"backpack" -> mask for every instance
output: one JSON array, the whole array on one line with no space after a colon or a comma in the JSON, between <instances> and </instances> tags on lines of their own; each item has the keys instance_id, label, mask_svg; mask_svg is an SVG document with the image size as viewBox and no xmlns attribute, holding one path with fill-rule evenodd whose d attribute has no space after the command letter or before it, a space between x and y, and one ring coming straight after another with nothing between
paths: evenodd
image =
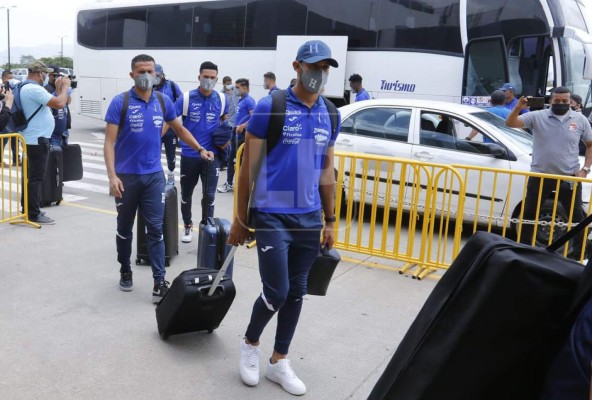
<instances>
[{"instance_id":1,"label":"backpack","mask_svg":"<svg viewBox=\"0 0 592 400\"><path fill-rule=\"evenodd\" d=\"M22 88L26 85L33 82L21 82L12 89L13 91L14 99L12 109L11 108L12 115L11 119L8 125L9 130L16 132L21 132L27 129L29 123L45 105L40 105L30 117L26 118L22 105L20 96Z\"/></svg>"},{"instance_id":2,"label":"backpack","mask_svg":"<svg viewBox=\"0 0 592 400\"><path fill-rule=\"evenodd\" d=\"M127 91L122 93L123 97L123 102L121 111L120 115L119 130L118 132L121 132L123 127L129 106L129 91ZM161 93L158 91L153 91L155 92L161 107L163 114L163 121L166 116L166 108L164 100Z\"/></svg>"},{"instance_id":3,"label":"backpack","mask_svg":"<svg viewBox=\"0 0 592 400\"><path fill-rule=\"evenodd\" d=\"M271 94L272 100L271 114L267 132L267 155L271 152L279 140L285 123L285 115L287 108L287 98L285 90L276 90ZM329 114L331 125L332 136L334 136L337 126L337 118L338 116L336 106L328 99L324 96L321 95Z\"/></svg>"}]
</instances>

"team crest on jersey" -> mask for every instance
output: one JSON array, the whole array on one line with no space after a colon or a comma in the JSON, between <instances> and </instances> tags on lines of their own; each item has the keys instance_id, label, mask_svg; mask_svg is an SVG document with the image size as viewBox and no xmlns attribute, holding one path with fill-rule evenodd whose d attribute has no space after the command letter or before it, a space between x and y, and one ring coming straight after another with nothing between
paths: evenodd
<instances>
[{"instance_id":1,"label":"team crest on jersey","mask_svg":"<svg viewBox=\"0 0 592 400\"><path fill-rule=\"evenodd\" d=\"M569 126L569 130L573 132L576 132L577 130L577 123L570 123Z\"/></svg>"}]
</instances>

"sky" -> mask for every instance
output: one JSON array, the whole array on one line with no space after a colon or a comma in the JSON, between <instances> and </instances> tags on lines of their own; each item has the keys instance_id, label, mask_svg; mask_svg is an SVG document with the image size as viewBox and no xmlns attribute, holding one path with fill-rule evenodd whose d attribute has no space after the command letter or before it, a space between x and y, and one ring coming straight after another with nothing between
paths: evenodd
<instances>
[{"instance_id":1,"label":"sky","mask_svg":"<svg viewBox=\"0 0 592 400\"><path fill-rule=\"evenodd\" d=\"M61 50L61 38L63 35L64 56L72 56L72 48L74 37L77 10L80 6L98 2L93 0L66 0L58 2L50 2L38 0L0 0L0 64L7 62L8 37L7 28L7 11L5 7L16 6L15 8L10 8L10 34L11 62L18 62L21 54L30 54L37 57L50 56L58 56ZM113 4L122 3L133 3L135 0L121 1L108 1ZM32 48L27 51L22 51L21 48Z\"/></svg>"}]
</instances>

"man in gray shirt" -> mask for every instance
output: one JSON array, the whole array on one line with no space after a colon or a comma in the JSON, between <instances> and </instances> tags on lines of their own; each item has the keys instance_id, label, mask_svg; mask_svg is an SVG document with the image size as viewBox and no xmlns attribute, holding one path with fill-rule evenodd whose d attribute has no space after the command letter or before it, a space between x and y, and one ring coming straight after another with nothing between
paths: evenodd
<instances>
[{"instance_id":1,"label":"man in gray shirt","mask_svg":"<svg viewBox=\"0 0 592 400\"><path fill-rule=\"evenodd\" d=\"M506 120L506 124L511 127L532 129L533 137L533 147L531 171L535 172L584 178L590 173L590 167L592 163L592 130L586 118L580 113L570 110L571 92L565 87L557 87L551 92L550 109L536 111L520 115L521 110L528 108L526 98L522 96ZM546 200L557 185L557 181L553 179L544 179L541 190L541 178L531 177L528 180L523 219L534 220L540 190L542 201ZM574 186L576 190L572 221L578 222L585 218L582 202L581 185L576 183L569 185L564 183L560 187L558 198L566 212L570 213ZM525 224L522 228L521 243L534 244L533 231L533 225ZM583 233L574 239L574 250L570 258L580 259L584 239ZM586 152L584 165L580 167L579 154L579 143L582 139L586 145Z\"/></svg>"}]
</instances>

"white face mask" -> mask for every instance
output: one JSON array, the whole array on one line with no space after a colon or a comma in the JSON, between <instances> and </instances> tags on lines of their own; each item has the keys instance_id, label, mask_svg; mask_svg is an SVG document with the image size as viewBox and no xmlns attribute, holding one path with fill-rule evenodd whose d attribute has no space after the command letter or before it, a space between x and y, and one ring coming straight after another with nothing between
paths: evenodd
<instances>
[{"instance_id":1,"label":"white face mask","mask_svg":"<svg viewBox=\"0 0 592 400\"><path fill-rule=\"evenodd\" d=\"M45 73L44 78L42 85L45 86L49 84L49 74Z\"/></svg>"},{"instance_id":2,"label":"white face mask","mask_svg":"<svg viewBox=\"0 0 592 400\"><path fill-rule=\"evenodd\" d=\"M232 90L234 86L231 84L227 84L226 86L225 84L225 89L228 90Z\"/></svg>"}]
</instances>

